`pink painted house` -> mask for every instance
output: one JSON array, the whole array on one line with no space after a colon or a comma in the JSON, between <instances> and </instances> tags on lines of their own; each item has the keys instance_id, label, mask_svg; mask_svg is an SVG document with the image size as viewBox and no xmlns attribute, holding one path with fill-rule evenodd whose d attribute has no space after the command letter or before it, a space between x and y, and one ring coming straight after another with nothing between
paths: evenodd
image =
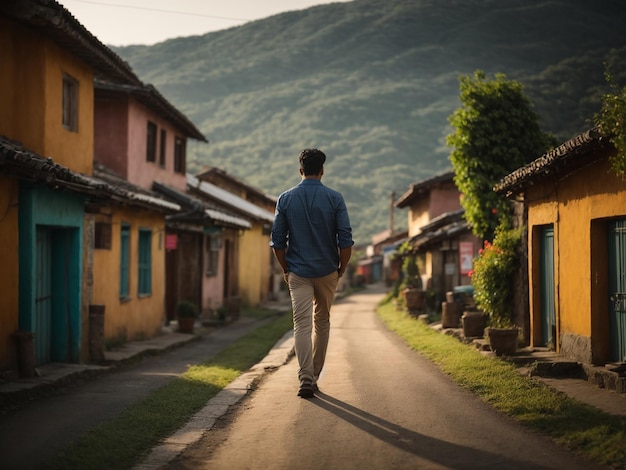
<instances>
[{"instance_id":1,"label":"pink painted house","mask_svg":"<svg viewBox=\"0 0 626 470\"><path fill-rule=\"evenodd\" d=\"M186 146L189 138L207 142L205 137L190 120L171 104L151 85L126 85L94 80L94 159L96 165L100 165L132 184L149 191L153 190L156 183L184 192L186 188ZM202 282L204 273L205 225L212 225L213 221L204 217L203 209L196 218L183 223L170 223L170 218L166 219L165 233L160 232L157 237L157 244L164 248L165 264L165 283L164 315L166 323L175 318L176 305L183 300L189 300L202 309Z\"/></svg>"}]
</instances>

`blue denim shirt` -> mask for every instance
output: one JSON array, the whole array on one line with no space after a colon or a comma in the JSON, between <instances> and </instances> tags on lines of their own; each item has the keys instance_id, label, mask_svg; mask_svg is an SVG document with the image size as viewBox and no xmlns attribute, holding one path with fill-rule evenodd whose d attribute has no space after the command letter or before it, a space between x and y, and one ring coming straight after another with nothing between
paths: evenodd
<instances>
[{"instance_id":1,"label":"blue denim shirt","mask_svg":"<svg viewBox=\"0 0 626 470\"><path fill-rule=\"evenodd\" d=\"M298 185L286 191L279 196L276 207L274 222L272 228L270 246L277 249L286 248L286 259L289 270L302 278L323 277L337 270L339 266L339 249L353 246L352 232L348 214L342 194L323 185L318 179L303 179Z\"/></svg>"}]
</instances>

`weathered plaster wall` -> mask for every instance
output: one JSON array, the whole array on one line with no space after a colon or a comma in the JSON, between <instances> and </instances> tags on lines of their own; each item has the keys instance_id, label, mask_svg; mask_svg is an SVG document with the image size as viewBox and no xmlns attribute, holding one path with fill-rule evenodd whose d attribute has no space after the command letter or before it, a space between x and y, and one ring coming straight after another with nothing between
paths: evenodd
<instances>
[{"instance_id":1,"label":"weathered plaster wall","mask_svg":"<svg viewBox=\"0 0 626 470\"><path fill-rule=\"evenodd\" d=\"M164 219L162 215L128 208L113 209L111 216L112 231L111 250L94 249L93 284L93 303L105 305L105 339L110 340L123 339L127 340L151 338L159 333L165 317L165 278ZM140 228L150 228L152 232L152 294L145 296L138 296L138 232ZM121 230L121 223L129 223L131 227L130 234L130 277L129 299L121 300L119 295Z\"/></svg>"}]
</instances>

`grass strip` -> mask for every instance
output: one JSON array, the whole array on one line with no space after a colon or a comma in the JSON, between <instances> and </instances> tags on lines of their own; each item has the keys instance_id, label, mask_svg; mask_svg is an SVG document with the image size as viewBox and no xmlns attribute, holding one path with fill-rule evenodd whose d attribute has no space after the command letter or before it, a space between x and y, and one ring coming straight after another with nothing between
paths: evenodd
<instances>
[{"instance_id":1,"label":"grass strip","mask_svg":"<svg viewBox=\"0 0 626 470\"><path fill-rule=\"evenodd\" d=\"M291 314L282 314L274 320L259 327L223 350L206 363L190 366L186 372L152 393L143 400L129 407L118 417L91 430L66 449L48 468L55 469L88 469L93 470L130 469L164 438L170 435L182 426L214 396L242 373L261 360L281 337L292 328Z\"/></svg>"},{"instance_id":2,"label":"grass strip","mask_svg":"<svg viewBox=\"0 0 626 470\"><path fill-rule=\"evenodd\" d=\"M550 438L574 453L601 464L616 468L626 468L626 420L610 415L578 401L539 382L519 373L514 365L499 358L489 357L449 336L441 334L402 311L398 311L391 301L380 305L376 311L389 329L399 335L411 348L427 357L456 382L474 393L498 410L539 433Z\"/></svg>"}]
</instances>

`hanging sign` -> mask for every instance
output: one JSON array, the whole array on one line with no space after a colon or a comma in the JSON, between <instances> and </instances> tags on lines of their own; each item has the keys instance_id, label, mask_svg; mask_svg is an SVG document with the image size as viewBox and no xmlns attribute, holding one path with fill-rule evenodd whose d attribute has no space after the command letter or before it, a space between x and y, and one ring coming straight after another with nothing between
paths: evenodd
<instances>
[{"instance_id":1,"label":"hanging sign","mask_svg":"<svg viewBox=\"0 0 626 470\"><path fill-rule=\"evenodd\" d=\"M465 275L469 273L473 268L473 260L474 256L473 251L473 242L459 242L459 255L460 273Z\"/></svg>"},{"instance_id":2,"label":"hanging sign","mask_svg":"<svg viewBox=\"0 0 626 470\"><path fill-rule=\"evenodd\" d=\"M177 235L175 234L167 234L166 237L165 242L165 246L166 250L176 250L177 248Z\"/></svg>"}]
</instances>

